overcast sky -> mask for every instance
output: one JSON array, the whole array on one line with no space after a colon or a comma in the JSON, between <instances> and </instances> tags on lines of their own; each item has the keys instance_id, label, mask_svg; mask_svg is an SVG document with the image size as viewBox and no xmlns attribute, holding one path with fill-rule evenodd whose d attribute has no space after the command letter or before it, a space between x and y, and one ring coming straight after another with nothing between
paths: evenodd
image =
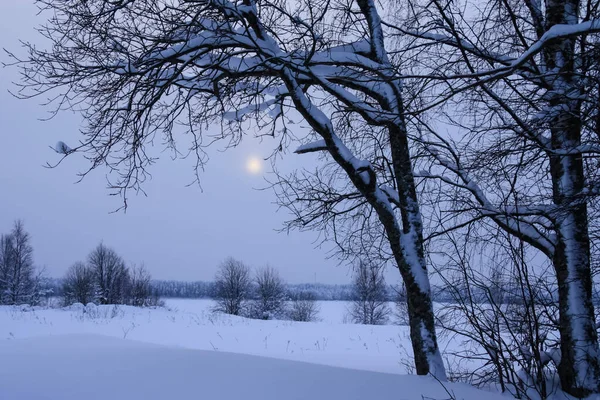
<instances>
[{"instance_id":1,"label":"overcast sky","mask_svg":"<svg viewBox=\"0 0 600 400\"><path fill-rule=\"evenodd\" d=\"M130 263L144 263L156 279L208 280L213 278L217 264L230 255L254 266L271 265L277 268L289 282L313 282L344 283L349 281L349 268L326 256L329 247L315 248L316 233L276 233L288 216L285 210L277 212L273 192L254 190L265 185L262 173L254 174L247 172L248 159L267 156L275 144L267 141L261 144L250 138L239 147L225 152L214 152L201 178L202 190L197 186L186 187L193 179L192 160L171 161L167 155L151 168L153 178L144 187L148 195L130 198L127 212L109 213L121 205L119 197L110 197L106 188L106 170L98 170L76 185L77 173L86 167L86 162L76 155L56 169L45 169L43 164L57 160L58 155L49 148L59 140L74 143L78 140L79 115L64 113L49 121L40 121L48 111L40 105L42 99L18 100L6 92L19 77L15 68L3 68L0 74L0 232L8 232L14 219L21 218L31 234L36 264L46 267L50 276L61 276L73 262L84 259L91 249L101 241L115 249ZM41 21L31 0L0 0L0 47L21 52L17 39L39 41L33 27ZM300 166L311 158L288 153L279 164L287 169ZM387 276L395 283L397 272L389 271ZM7 61L6 55L0 54L0 60ZM268 162L262 165L268 170Z\"/></svg>"}]
</instances>

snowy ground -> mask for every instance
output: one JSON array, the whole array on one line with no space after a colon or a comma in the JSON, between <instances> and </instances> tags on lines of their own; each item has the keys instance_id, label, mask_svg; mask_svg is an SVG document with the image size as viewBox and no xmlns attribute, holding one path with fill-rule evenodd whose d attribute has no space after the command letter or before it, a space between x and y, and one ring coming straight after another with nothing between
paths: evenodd
<instances>
[{"instance_id":1,"label":"snowy ground","mask_svg":"<svg viewBox=\"0 0 600 400\"><path fill-rule=\"evenodd\" d=\"M314 400L361 400L374 398L378 400L397 400L448 399L451 392L456 399L473 400L483 399L500 400L501 396L481 392L463 384L441 384L428 377L403 376L329 367L239 354L168 347L96 335L67 335L0 342L1 361L0 366L0 391L3 399L50 400L140 399L151 400L203 398L231 400L236 399L279 400L309 399Z\"/></svg>"},{"instance_id":2,"label":"snowy ground","mask_svg":"<svg viewBox=\"0 0 600 400\"><path fill-rule=\"evenodd\" d=\"M411 363L407 328L397 326L366 326L341 323L346 305L342 302L322 304L322 321L317 323L298 323L286 321L259 321L211 313L209 301L169 300L167 309L144 309L108 306L87 308L22 310L8 307L0 308L0 399L14 400L57 399L145 399L189 398L246 399L367 399L373 393L377 399L450 399L440 384L428 378L401 375ZM463 385L451 384L448 388L456 394L458 399L470 400L495 397Z\"/></svg>"},{"instance_id":3,"label":"snowy ground","mask_svg":"<svg viewBox=\"0 0 600 400\"><path fill-rule=\"evenodd\" d=\"M324 320L318 323L300 323L288 321L269 321L253 320L222 314L215 314L210 311L211 300L167 300L167 309L146 309L124 306L99 306L90 312L74 308L70 310L59 309L24 311L7 307L0 307L0 338L14 339L50 335L83 334L97 334L156 344L202 350L213 350L263 356L389 373L406 373L405 364L411 365L408 328L396 326L371 326L336 323L331 321L343 321L345 302L336 302L324 307L321 316Z\"/></svg>"},{"instance_id":4,"label":"snowy ground","mask_svg":"<svg viewBox=\"0 0 600 400\"><path fill-rule=\"evenodd\" d=\"M345 323L347 310L351 303L347 301L317 301L319 311L318 316L319 321L331 324ZM199 314L209 312L211 308L214 304L213 300L207 299L166 299L166 306L174 310L184 311ZM395 306L394 303L390 301L389 306L392 311Z\"/></svg>"}]
</instances>

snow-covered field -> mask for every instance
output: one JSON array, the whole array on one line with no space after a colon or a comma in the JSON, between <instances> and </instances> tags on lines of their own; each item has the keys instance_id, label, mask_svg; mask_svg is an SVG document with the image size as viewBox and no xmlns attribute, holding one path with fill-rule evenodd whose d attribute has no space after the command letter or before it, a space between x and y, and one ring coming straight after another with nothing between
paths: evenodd
<instances>
[{"instance_id":1,"label":"snow-covered field","mask_svg":"<svg viewBox=\"0 0 600 400\"><path fill-rule=\"evenodd\" d=\"M320 322L331 323L344 323L347 309L351 303L347 301L317 301L318 307L318 318ZM182 311L200 314L202 313L209 312L211 308L214 304L213 300L207 299L166 299L166 306L174 310ZM393 311L394 303L390 301L389 306Z\"/></svg>"},{"instance_id":2,"label":"snow-covered field","mask_svg":"<svg viewBox=\"0 0 600 400\"><path fill-rule=\"evenodd\" d=\"M123 306L72 307L68 309L23 309L0 306L0 399L61 399L185 399L189 398L230 399L287 399L291 398L330 399L366 399L372 396L378 399L445 399L450 398L440 384L429 378L402 375L411 362L407 327L393 326L367 326L342 323L346 305L342 302L321 302L321 321L314 323L252 320L210 312L210 300L167 300L167 308L145 309ZM490 393L479 392L465 385L449 384L459 399L493 398Z\"/></svg>"},{"instance_id":3,"label":"snow-covered field","mask_svg":"<svg viewBox=\"0 0 600 400\"><path fill-rule=\"evenodd\" d=\"M408 359L410 351L407 327L394 326L370 326L341 323L347 305L343 302L321 302L323 321L316 323L300 323L289 321L264 321L211 313L211 300L167 300L167 308L147 309L124 306L98 306L86 312L79 308L24 311L8 307L0 307L0 338L15 339L51 335L84 334L97 334L155 344L202 350L210 350L257 355L389 373L406 373L404 364L412 362Z\"/></svg>"}]
</instances>

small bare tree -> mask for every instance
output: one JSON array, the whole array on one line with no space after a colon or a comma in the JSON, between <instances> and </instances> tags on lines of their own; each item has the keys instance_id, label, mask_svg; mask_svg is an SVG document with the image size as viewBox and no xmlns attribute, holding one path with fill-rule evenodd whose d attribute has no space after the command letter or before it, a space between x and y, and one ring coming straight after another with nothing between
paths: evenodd
<instances>
[{"instance_id":1,"label":"small bare tree","mask_svg":"<svg viewBox=\"0 0 600 400\"><path fill-rule=\"evenodd\" d=\"M250 309L250 317L260 319L276 319L282 317L285 313L287 297L285 283L278 273L274 268L268 266L260 269L256 272L255 279L256 289L255 298L252 302Z\"/></svg>"},{"instance_id":2,"label":"small bare tree","mask_svg":"<svg viewBox=\"0 0 600 400\"><path fill-rule=\"evenodd\" d=\"M151 284L151 276L143 264L139 266L134 266L131 268L128 294L129 300L129 304L140 307L155 305L153 300Z\"/></svg>"},{"instance_id":3,"label":"small bare tree","mask_svg":"<svg viewBox=\"0 0 600 400\"><path fill-rule=\"evenodd\" d=\"M30 238L29 233L25 231L22 221L16 220L9 235L2 235L0 242L0 297L1 303L15 305L15 304L32 303L35 297L35 292L37 285L35 272L35 268L33 262L33 249L30 243Z\"/></svg>"},{"instance_id":4,"label":"small bare tree","mask_svg":"<svg viewBox=\"0 0 600 400\"><path fill-rule=\"evenodd\" d=\"M88 257L88 263L90 268L94 271L97 290L98 290L97 296L100 304L121 304L124 302L125 292L128 284L129 276L125 263L121 257L112 249L107 247L101 243L92 251Z\"/></svg>"},{"instance_id":5,"label":"small bare tree","mask_svg":"<svg viewBox=\"0 0 600 400\"><path fill-rule=\"evenodd\" d=\"M400 325L409 325L408 306L407 301L406 290L403 284L401 284L394 288L395 294L395 313L394 311L396 322Z\"/></svg>"},{"instance_id":6,"label":"small bare tree","mask_svg":"<svg viewBox=\"0 0 600 400\"><path fill-rule=\"evenodd\" d=\"M356 269L354 280L355 299L349 309L349 316L353 322L361 324L378 325L386 324L388 318L389 310L386 297L386 285L383 273L383 268L376 265L364 262L360 262Z\"/></svg>"},{"instance_id":7,"label":"small bare tree","mask_svg":"<svg viewBox=\"0 0 600 400\"><path fill-rule=\"evenodd\" d=\"M0 238L0 304L6 304L7 302L8 287L11 277L11 270L13 263L14 254L13 253L13 239L11 235L1 235Z\"/></svg>"},{"instance_id":8,"label":"small bare tree","mask_svg":"<svg viewBox=\"0 0 600 400\"><path fill-rule=\"evenodd\" d=\"M311 292L302 292L292 296L291 303L288 313L289 319L300 322L311 322L317 320L319 309L315 299L316 296Z\"/></svg>"},{"instance_id":9,"label":"small bare tree","mask_svg":"<svg viewBox=\"0 0 600 400\"><path fill-rule=\"evenodd\" d=\"M213 310L219 312L235 315L242 315L245 310L247 301L251 290L251 282L250 269L242 262L229 257L220 265L215 278L215 296L216 304Z\"/></svg>"},{"instance_id":10,"label":"small bare tree","mask_svg":"<svg viewBox=\"0 0 600 400\"><path fill-rule=\"evenodd\" d=\"M63 284L64 302L66 306L77 302L78 303L87 304L94 301L96 292L95 278L95 274L93 269L87 266L82 262L77 262L69 268L65 276Z\"/></svg>"},{"instance_id":11,"label":"small bare tree","mask_svg":"<svg viewBox=\"0 0 600 400\"><path fill-rule=\"evenodd\" d=\"M501 390L521 399L546 399L554 396L557 388L556 381L550 378L556 374L560 360L558 303L556 298L557 284L548 263L541 263L532 256L533 252L531 248L497 228L487 236L468 228L463 236L458 231L446 234L446 242L451 248L446 253L443 246L439 248L439 254L444 263L440 268L440 276L452 300L442 306L441 312L445 317L440 320L443 327L458 339L463 339L462 345L448 353L458 360L467 361L468 367L458 371L460 379L479 386L496 385ZM477 244L476 237L489 239Z\"/></svg>"}]
</instances>

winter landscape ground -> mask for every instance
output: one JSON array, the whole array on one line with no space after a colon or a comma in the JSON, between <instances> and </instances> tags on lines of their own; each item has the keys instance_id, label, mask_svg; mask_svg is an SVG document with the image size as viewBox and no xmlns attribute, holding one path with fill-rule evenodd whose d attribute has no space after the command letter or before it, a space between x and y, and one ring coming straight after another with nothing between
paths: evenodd
<instances>
[{"instance_id":1,"label":"winter landscape ground","mask_svg":"<svg viewBox=\"0 0 600 400\"><path fill-rule=\"evenodd\" d=\"M145 309L126 306L74 306L67 308L48 309L4 306L0 311L0 398L9 400L135 399L183 399L196 398L219 399L401 399L412 400L453 398L468 400L502 398L499 394L477 390L465 384L447 383L443 385L431 378L408 375L410 345L407 328L395 325L371 326L343 323L346 302L321 302L321 322L260 321L210 312L211 300L167 300L165 308Z\"/></svg>"},{"instance_id":2,"label":"winter landscape ground","mask_svg":"<svg viewBox=\"0 0 600 400\"><path fill-rule=\"evenodd\" d=\"M293 0L10 0L0 12L0 65L7 67L0 90L12 94L0 103L2 134L0 160L0 305L0 375L0 399L181 398L466 399L494 398L493 390L530 400L566 398L560 390L578 399L600 397L599 302L600 236L600 0ZM410 336L406 327L344 324L343 303L323 305L322 321L307 317L317 297L311 292L289 293L285 281L336 281L319 254L299 245L283 248L280 240L263 231L279 226L282 232L309 231L316 235L312 245L329 247L329 257L352 270L353 294L352 322L379 325L388 318L384 303L395 298L410 318ZM224 315L210 312L208 302L159 302L150 271L167 279L215 279L209 294ZM42 174L40 165L74 173L85 186L66 189L63 176ZM213 179L204 179L209 160L228 150ZM50 296L63 296L63 308L30 308ZM403 282L395 297L389 296L384 269ZM50 290L43 268L57 279L68 267L59 292ZM185 195L178 189L198 182L208 196ZM118 203L108 206L92 188L104 186ZM105 217L107 210L138 210L122 219ZM250 188L265 189L270 198L249 196ZM147 195L155 203L131 201L135 194ZM30 124L35 117L51 121L45 126ZM36 7L27 11L11 5L22 2ZM169 167L178 158L187 172ZM441 313L437 301L452 303ZM285 213L276 217L269 203ZM22 220L33 221L30 234ZM448 332L470 338L468 344ZM443 286L444 301L434 286ZM10 233L2 230L14 219Z\"/></svg>"}]
</instances>

